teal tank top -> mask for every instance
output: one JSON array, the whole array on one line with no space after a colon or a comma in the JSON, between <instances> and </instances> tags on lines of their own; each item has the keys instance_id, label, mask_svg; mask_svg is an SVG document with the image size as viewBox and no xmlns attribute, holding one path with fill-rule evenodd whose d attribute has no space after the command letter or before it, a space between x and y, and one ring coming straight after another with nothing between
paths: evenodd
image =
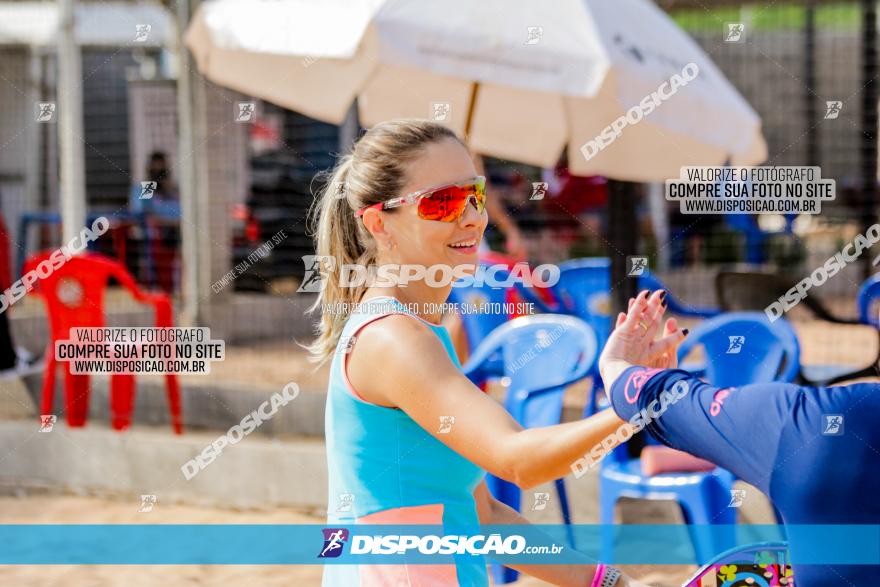
<instances>
[{"instance_id":1,"label":"teal tank top","mask_svg":"<svg viewBox=\"0 0 880 587\"><path fill-rule=\"evenodd\" d=\"M485 471L448 447L408 416L403 410L375 405L360 398L350 384L344 370L346 342L370 323L392 314L404 314L427 325L439 338L451 360L460 368L451 339L445 327L427 322L412 313L399 301L389 296L363 302L346 322L331 365L325 416L325 427L329 488L327 518L329 526L358 524L417 524L478 526L479 522L473 492L485 475ZM484 557L455 556L455 564L433 565L325 565L323 587L386 585L489 586ZM436 432L452 422L438 420ZM383 378L381 365L376 365L375 377Z\"/></svg>"}]
</instances>

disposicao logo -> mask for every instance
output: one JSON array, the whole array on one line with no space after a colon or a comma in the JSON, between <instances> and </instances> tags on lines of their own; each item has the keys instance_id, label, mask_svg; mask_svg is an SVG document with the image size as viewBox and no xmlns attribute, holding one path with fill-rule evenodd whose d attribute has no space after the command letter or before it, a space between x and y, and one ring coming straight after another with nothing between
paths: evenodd
<instances>
[{"instance_id":1,"label":"disposicao logo","mask_svg":"<svg viewBox=\"0 0 880 587\"><path fill-rule=\"evenodd\" d=\"M349 535L348 529L330 528L326 528L322 530L324 537L324 542L323 547L317 558L334 558L338 557L342 554L344 545L348 541Z\"/></svg>"}]
</instances>

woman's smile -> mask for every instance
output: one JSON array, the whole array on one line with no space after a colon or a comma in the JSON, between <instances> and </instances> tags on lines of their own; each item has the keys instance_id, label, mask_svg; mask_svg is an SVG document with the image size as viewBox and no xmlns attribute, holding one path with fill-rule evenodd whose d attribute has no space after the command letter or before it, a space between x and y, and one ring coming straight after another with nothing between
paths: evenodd
<instances>
[{"instance_id":1,"label":"woman's smile","mask_svg":"<svg viewBox=\"0 0 880 587\"><path fill-rule=\"evenodd\" d=\"M472 237L457 241L448 245L448 248L452 249L455 253L467 255L471 256L476 254L480 238L478 237Z\"/></svg>"}]
</instances>

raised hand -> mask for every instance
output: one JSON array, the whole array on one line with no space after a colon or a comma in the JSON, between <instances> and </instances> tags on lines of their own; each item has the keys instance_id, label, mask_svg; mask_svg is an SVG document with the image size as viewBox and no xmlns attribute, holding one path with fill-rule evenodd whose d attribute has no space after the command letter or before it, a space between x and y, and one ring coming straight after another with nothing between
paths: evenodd
<instances>
[{"instance_id":1,"label":"raised hand","mask_svg":"<svg viewBox=\"0 0 880 587\"><path fill-rule=\"evenodd\" d=\"M652 295L646 290L630 301L628 311L618 315L615 328L608 340L599 359L599 367L606 385L610 385L619 373L633 365L639 365L660 368L673 368L677 366L676 349L687 334L687 329L679 329L676 321L672 318L666 321L662 338L656 339L666 307L664 290L655 291Z\"/></svg>"}]
</instances>

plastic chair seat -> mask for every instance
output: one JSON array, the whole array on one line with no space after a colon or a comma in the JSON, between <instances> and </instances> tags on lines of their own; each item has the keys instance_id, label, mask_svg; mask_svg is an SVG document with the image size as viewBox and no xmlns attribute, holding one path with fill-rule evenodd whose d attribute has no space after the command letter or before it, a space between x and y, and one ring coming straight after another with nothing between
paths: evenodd
<instances>
[{"instance_id":1,"label":"plastic chair seat","mask_svg":"<svg viewBox=\"0 0 880 587\"><path fill-rule=\"evenodd\" d=\"M642 474L641 459L633 458L623 462L609 462L603 469L603 475L609 480L627 485L631 488L622 495L628 497L645 497L649 495L655 495L659 492L665 492L672 496L676 495L674 488L692 485L698 485L704 482L707 476L714 476L718 477L729 476L732 484L733 475L724 469L718 467L711 472L677 472L663 473L648 477Z\"/></svg>"}]
</instances>

